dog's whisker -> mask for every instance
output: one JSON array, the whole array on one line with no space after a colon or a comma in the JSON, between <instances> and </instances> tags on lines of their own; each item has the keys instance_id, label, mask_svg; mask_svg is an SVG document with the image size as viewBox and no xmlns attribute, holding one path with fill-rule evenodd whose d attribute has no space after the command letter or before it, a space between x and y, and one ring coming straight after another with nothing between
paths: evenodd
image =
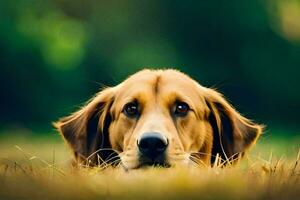
<instances>
[{"instance_id":1,"label":"dog's whisker","mask_svg":"<svg viewBox=\"0 0 300 200\"><path fill-rule=\"evenodd\" d=\"M200 166L208 167L206 163L204 162L199 158L194 156L190 156L189 159L194 162Z\"/></svg>"},{"instance_id":2,"label":"dog's whisker","mask_svg":"<svg viewBox=\"0 0 300 200\"><path fill-rule=\"evenodd\" d=\"M99 149L95 151L86 158L87 161L90 157L91 157L95 155L95 154L100 152L103 151L114 151L114 152L119 154L120 152L111 148L103 148Z\"/></svg>"},{"instance_id":3,"label":"dog's whisker","mask_svg":"<svg viewBox=\"0 0 300 200\"><path fill-rule=\"evenodd\" d=\"M111 161L115 161L116 158L120 159L119 155L115 155L117 156L114 156L104 161L107 163L110 163Z\"/></svg>"},{"instance_id":4,"label":"dog's whisker","mask_svg":"<svg viewBox=\"0 0 300 200\"><path fill-rule=\"evenodd\" d=\"M106 168L110 166L115 166L113 165L119 162L121 162L121 160L120 159L116 159L116 160L109 162L103 162L99 165L97 166L101 168Z\"/></svg>"},{"instance_id":5,"label":"dog's whisker","mask_svg":"<svg viewBox=\"0 0 300 200\"><path fill-rule=\"evenodd\" d=\"M222 159L221 157L216 155L212 155L211 153L197 152L189 152L190 155L195 155L199 156L202 155L206 155L212 157L217 158L217 157L223 161L226 161L226 159Z\"/></svg>"}]
</instances>

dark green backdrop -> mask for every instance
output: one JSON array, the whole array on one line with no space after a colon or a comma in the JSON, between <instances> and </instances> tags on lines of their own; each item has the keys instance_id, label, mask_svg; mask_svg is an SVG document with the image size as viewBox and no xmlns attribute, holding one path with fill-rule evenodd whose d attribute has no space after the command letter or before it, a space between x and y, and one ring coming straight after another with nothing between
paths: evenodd
<instances>
[{"instance_id":1,"label":"dark green backdrop","mask_svg":"<svg viewBox=\"0 0 300 200\"><path fill-rule=\"evenodd\" d=\"M115 85L132 73L145 67L155 68L168 67L176 68L187 73L204 85L218 87L239 111L261 123L278 125L282 127L295 127L299 124L300 98L299 80L300 64L300 2L296 0L287 1L273 0L259 0L177 1L173 0L155 1L146 1L142 0L128 1L42 0L0 0L0 87L1 91L0 106L0 128L19 126L30 128L39 127L50 129L52 121L74 110L96 92L103 85Z\"/></svg>"}]
</instances>

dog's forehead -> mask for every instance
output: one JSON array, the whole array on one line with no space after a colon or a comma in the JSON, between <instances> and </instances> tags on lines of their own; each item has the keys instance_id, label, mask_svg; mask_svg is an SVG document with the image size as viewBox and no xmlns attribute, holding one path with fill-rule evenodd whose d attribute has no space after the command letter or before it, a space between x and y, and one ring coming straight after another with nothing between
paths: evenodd
<instances>
[{"instance_id":1,"label":"dog's forehead","mask_svg":"<svg viewBox=\"0 0 300 200\"><path fill-rule=\"evenodd\" d=\"M191 78L183 73L176 70L170 69L166 70L143 70L134 74L120 84L120 87L127 88L127 89L131 88L136 89L148 89L155 88L157 89L162 88L166 88L171 87L179 89L185 89L193 87L197 87L199 84Z\"/></svg>"},{"instance_id":2,"label":"dog's forehead","mask_svg":"<svg viewBox=\"0 0 300 200\"><path fill-rule=\"evenodd\" d=\"M187 96L197 98L201 92L199 92L203 87L198 84L198 83L188 76L178 71L174 70L143 70L131 76L127 79L118 85L117 99L121 99L123 101L129 101L133 99L151 99L158 95L161 97L169 98L171 95L175 98L176 95Z\"/></svg>"}]
</instances>

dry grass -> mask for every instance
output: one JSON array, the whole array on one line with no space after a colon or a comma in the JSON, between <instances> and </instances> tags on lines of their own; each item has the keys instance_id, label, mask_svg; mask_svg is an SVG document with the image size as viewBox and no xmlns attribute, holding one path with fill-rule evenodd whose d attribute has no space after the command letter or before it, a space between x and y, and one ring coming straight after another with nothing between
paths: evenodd
<instances>
[{"instance_id":1,"label":"dry grass","mask_svg":"<svg viewBox=\"0 0 300 200\"><path fill-rule=\"evenodd\" d=\"M274 147L280 146L272 151L268 146L272 141L262 140L255 150L251 152L245 160L236 166L221 168L217 166L210 169L190 168L184 168L180 167L167 169L151 168L126 172L121 169L108 168L104 170L100 168L89 169L85 168L78 170L70 168L66 161L70 154L56 135L50 138L27 138L9 137L1 138L0 145L0 199L107 199L205 199L300 199L300 177L299 138L286 142L285 148L280 155L276 149L284 148L282 143L273 143ZM283 155L286 151L289 155Z\"/></svg>"}]
</instances>

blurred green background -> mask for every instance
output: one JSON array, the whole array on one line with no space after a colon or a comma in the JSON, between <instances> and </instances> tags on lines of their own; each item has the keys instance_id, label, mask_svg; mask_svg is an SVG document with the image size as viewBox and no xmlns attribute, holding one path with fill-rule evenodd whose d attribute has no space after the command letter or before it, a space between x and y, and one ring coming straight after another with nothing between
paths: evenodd
<instances>
[{"instance_id":1,"label":"blurred green background","mask_svg":"<svg viewBox=\"0 0 300 200\"><path fill-rule=\"evenodd\" d=\"M8 130L22 130L21 133L30 132L45 133L53 130L51 122L74 111L94 94L104 85L115 85L137 70L145 68L163 68L170 67L178 69L190 75L204 85L218 88L242 114L268 126L267 133L274 127L274 131L293 136L299 135L300 88L299 82L300 64L300 0L254 0L184 1L170 0L160 1L156 0L150 1L139 0L129 1L43 0L0 0L0 87L1 91L0 106L0 129L4 132Z\"/></svg>"}]
</instances>

